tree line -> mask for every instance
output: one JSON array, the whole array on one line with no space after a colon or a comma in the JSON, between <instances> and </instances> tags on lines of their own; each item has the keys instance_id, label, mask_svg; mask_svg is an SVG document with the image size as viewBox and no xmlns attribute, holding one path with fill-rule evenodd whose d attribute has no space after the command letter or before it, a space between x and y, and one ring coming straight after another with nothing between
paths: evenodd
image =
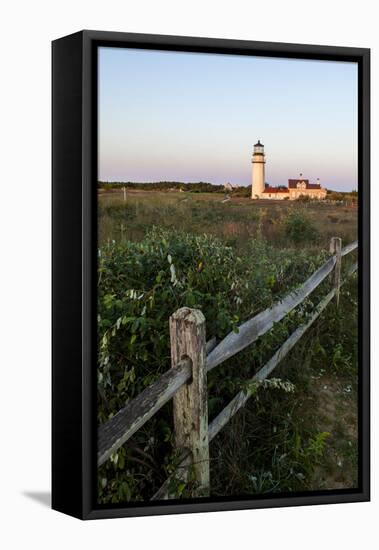
<instances>
[{"instance_id":1,"label":"tree line","mask_svg":"<svg viewBox=\"0 0 379 550\"><path fill-rule=\"evenodd\" d=\"M177 190L196 192L224 192L224 185L217 185L206 182L190 182L186 183L184 182L170 181L148 182L108 182L98 181L98 187L102 189L118 189L123 187L131 189L156 190Z\"/></svg>"}]
</instances>

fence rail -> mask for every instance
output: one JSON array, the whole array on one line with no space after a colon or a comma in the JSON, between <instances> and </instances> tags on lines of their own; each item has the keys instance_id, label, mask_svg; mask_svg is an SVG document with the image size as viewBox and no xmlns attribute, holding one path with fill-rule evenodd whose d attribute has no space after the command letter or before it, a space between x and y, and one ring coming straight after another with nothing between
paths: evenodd
<instances>
[{"instance_id":1,"label":"fence rail","mask_svg":"<svg viewBox=\"0 0 379 550\"><path fill-rule=\"evenodd\" d=\"M331 238L330 251L333 255L297 289L275 304L241 325L237 333L231 331L219 344L214 337L205 344L205 319L200 311L182 307L170 317L171 356L172 368L131 401L112 418L98 427L98 466L102 464L156 413L170 399L174 398L174 425L177 450L181 450L181 459L176 475L186 481L190 467L198 484L198 494L205 495L209 489L209 443L251 396L254 390L248 390L249 383L267 378L319 316L335 296L338 304L341 282L341 258L358 248L358 241L353 242L342 248L340 238ZM308 297L331 273L333 289L322 299L308 320L297 328L272 357L247 383L247 388L239 392L208 426L206 373L256 341ZM170 497L170 478L153 497L153 500ZM358 264L354 263L346 273L347 278L357 270Z\"/></svg>"},{"instance_id":2,"label":"fence rail","mask_svg":"<svg viewBox=\"0 0 379 550\"><path fill-rule=\"evenodd\" d=\"M278 322L302 302L311 294L332 271L337 261L337 256L333 255L296 290L287 295L284 299L276 304L272 307L265 310L243 324L239 328L238 333L232 332L225 337L210 354L207 358L207 371L209 371L251 344L273 327L274 323ZM346 247L347 251L341 249L341 256L348 254L358 246L357 241Z\"/></svg>"},{"instance_id":3,"label":"fence rail","mask_svg":"<svg viewBox=\"0 0 379 550\"><path fill-rule=\"evenodd\" d=\"M252 379L247 381L247 385L251 382L265 380L305 333L319 316L337 293L336 287L325 296L325 297L318 305L313 313L307 322L297 328L265 365L256 373ZM232 400L209 425L209 442L213 439L238 410L246 403L253 393L253 390L245 389L239 392ZM355 272L358 266L356 262L349 271L348 276Z\"/></svg>"}]
</instances>

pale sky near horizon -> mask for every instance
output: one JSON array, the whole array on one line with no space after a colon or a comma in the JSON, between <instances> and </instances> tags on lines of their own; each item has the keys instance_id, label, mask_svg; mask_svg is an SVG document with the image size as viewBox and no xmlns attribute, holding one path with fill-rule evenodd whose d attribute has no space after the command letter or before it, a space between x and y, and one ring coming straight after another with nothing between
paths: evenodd
<instances>
[{"instance_id":1,"label":"pale sky near horizon","mask_svg":"<svg viewBox=\"0 0 379 550\"><path fill-rule=\"evenodd\" d=\"M240 185L251 184L251 156L254 143L260 139L266 148L266 181L272 185L287 184L288 178L297 178L300 172L313 183L318 176L322 185L330 189L351 191L357 187L358 112L358 72L356 63L157 51L102 47L99 51L99 156L98 179L102 181L205 181L217 184L228 182Z\"/></svg>"}]
</instances>

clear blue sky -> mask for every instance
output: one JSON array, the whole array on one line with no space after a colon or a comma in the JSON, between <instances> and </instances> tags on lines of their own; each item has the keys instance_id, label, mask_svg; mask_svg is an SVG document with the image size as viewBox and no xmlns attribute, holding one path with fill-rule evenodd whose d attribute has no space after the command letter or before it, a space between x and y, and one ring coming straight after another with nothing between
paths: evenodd
<instances>
[{"instance_id":1,"label":"clear blue sky","mask_svg":"<svg viewBox=\"0 0 379 550\"><path fill-rule=\"evenodd\" d=\"M273 185L286 184L288 179L297 177L300 172L313 182L319 177L322 185L330 189L347 190L357 189L357 64L351 63L156 51L101 47L99 51L99 179L105 181L203 181L247 185L251 183L251 156L253 145L259 137L265 146L266 158L266 181Z\"/></svg>"}]
</instances>

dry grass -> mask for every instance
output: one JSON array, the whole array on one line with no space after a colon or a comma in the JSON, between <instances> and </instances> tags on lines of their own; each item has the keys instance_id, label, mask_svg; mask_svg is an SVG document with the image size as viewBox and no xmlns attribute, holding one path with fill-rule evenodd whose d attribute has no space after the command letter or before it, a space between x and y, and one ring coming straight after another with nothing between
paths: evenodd
<instances>
[{"instance_id":1,"label":"dry grass","mask_svg":"<svg viewBox=\"0 0 379 550\"><path fill-rule=\"evenodd\" d=\"M284 221L292 211L301 210L312 224L315 230L315 238L313 244L317 249L321 247L326 248L332 236L340 236L345 243L353 241L357 238L357 209L340 205L321 203L308 203L272 201L252 201L248 198L234 197L223 203L224 195L219 193L189 193L128 190L125 203L122 192L112 191L99 193L99 242L103 243L109 240L117 241L124 239L136 241L141 240L149 229L154 225L186 231L199 234L207 233L218 237L239 249L249 239L259 234L278 246L287 245L284 229ZM307 242L307 248L312 248L312 242Z\"/></svg>"}]
</instances>

